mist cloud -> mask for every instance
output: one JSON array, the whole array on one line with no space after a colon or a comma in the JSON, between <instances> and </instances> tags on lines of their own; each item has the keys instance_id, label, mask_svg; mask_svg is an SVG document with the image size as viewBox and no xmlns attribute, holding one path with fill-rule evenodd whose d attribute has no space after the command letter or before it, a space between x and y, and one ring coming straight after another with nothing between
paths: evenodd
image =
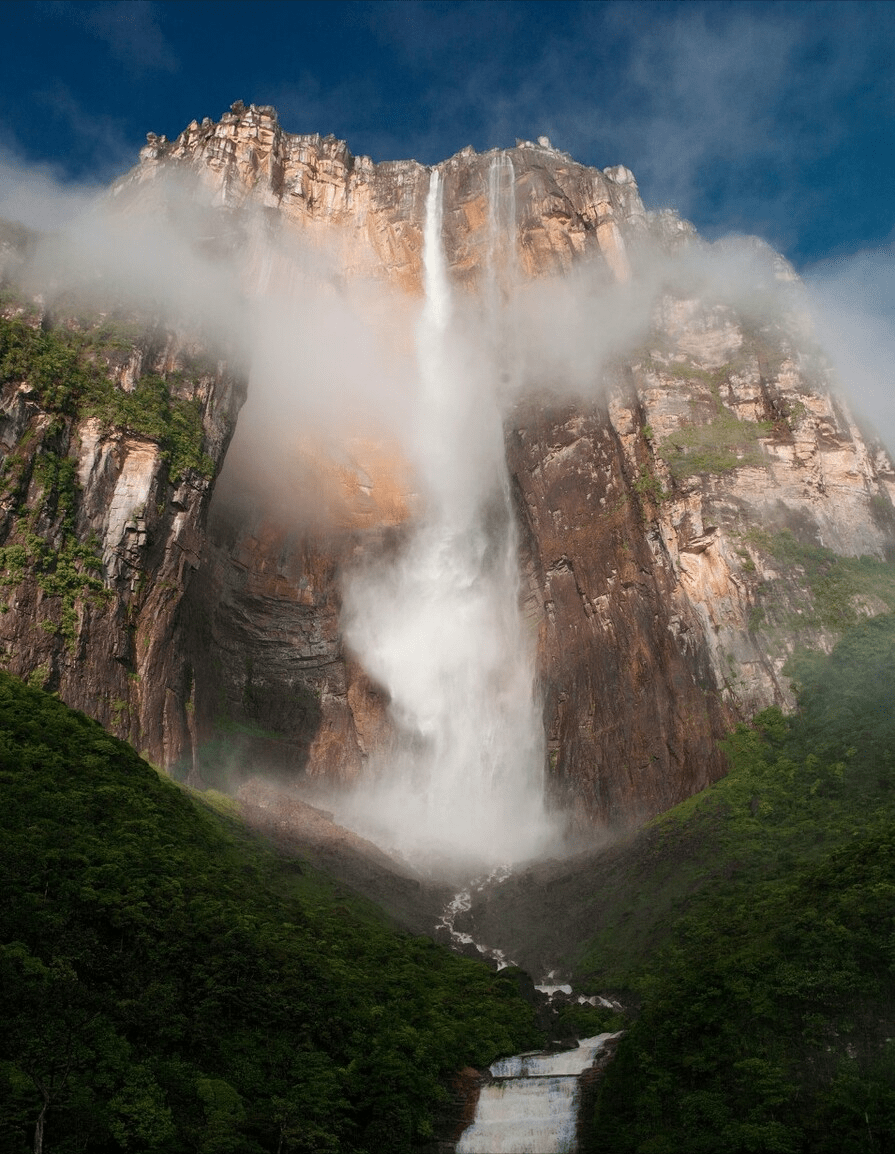
<instances>
[{"instance_id":1,"label":"mist cloud","mask_svg":"<svg viewBox=\"0 0 895 1154\"><path fill-rule=\"evenodd\" d=\"M805 279L813 309L818 319L818 332L823 345L835 364L840 382L853 407L880 436L891 452L895 447L895 249L891 246L883 249L866 251L818 265L806 273Z\"/></svg>"},{"instance_id":2,"label":"mist cloud","mask_svg":"<svg viewBox=\"0 0 895 1154\"><path fill-rule=\"evenodd\" d=\"M57 230L88 211L104 190L103 185L90 183L74 184L66 183L53 165L27 162L11 150L0 145L0 218L23 224L27 227L40 231Z\"/></svg>"}]
</instances>

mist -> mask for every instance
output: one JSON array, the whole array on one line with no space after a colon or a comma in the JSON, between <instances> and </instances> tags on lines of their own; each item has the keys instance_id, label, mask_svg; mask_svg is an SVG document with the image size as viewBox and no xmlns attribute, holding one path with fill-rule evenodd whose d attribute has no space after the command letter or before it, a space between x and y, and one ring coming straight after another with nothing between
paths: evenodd
<instances>
[{"instance_id":1,"label":"mist","mask_svg":"<svg viewBox=\"0 0 895 1154\"><path fill-rule=\"evenodd\" d=\"M65 227L88 212L103 194L105 187L88 183L79 185L66 184L52 165L28 163L0 144L0 219L12 221L38 231L57 230Z\"/></svg>"},{"instance_id":2,"label":"mist","mask_svg":"<svg viewBox=\"0 0 895 1154\"><path fill-rule=\"evenodd\" d=\"M442 188L437 168L430 173L423 252L425 304L415 333L419 379L413 437L423 510L400 557L348 576L343 619L346 639L373 677L389 691L395 735L391 748L374 758L368 775L338 812L340 819L415 863L464 865L469 872L536 858L558 843L558 826L547 812L544 793L544 738L535 683L534 639L528 635L521 618L518 543L504 448L503 420L498 405L498 388L514 367L506 342L493 338L501 331L499 280L513 280L515 244L514 186L511 167L505 180L506 157L497 156L491 166L484 302L491 340L484 348L473 340L455 310L442 239Z\"/></svg>"},{"instance_id":3,"label":"mist","mask_svg":"<svg viewBox=\"0 0 895 1154\"><path fill-rule=\"evenodd\" d=\"M251 384L224 473L259 494L299 531L327 530L339 518L313 477L346 461L352 437L383 442L405 473L407 527L400 548L387 555L365 556L343 578L345 644L388 699L393 739L372 757L355 789L329 799L340 820L394 853L433 869L448 863L472 872L562 851L562 820L544 801L545 749L535 669L535 642L521 618L518 543L504 456L503 425L514 402L534 391L566 400L597 401L602 395L607 365L645 344L660 296L667 291L727 304L746 316L808 326L809 304L855 406L878 423L891 441L895 417L887 382L893 349L891 259L870 253L814 271L804 292L790 267L763 242L737 236L712 244L695 241L675 255L645 248L635 254L635 277L627 284L612 283L601 264L581 265L566 277L523 281L516 260L514 177L508 155L496 152L489 174L489 219L476 294L454 290L441 246L440 184L433 174L426 211L424 299L419 301L381 281L345 276L340 249L245 204L238 212L213 203L195 178L164 179L136 189L123 183L99 197L46 184L28 186L61 227L45 237L22 276L49 299L112 300L202 339L230 360L249 367ZM45 219L36 199L30 221Z\"/></svg>"},{"instance_id":4,"label":"mist","mask_svg":"<svg viewBox=\"0 0 895 1154\"><path fill-rule=\"evenodd\" d=\"M834 363L840 385L864 423L883 440L890 452L895 448L895 386L893 376L895 361L895 252L891 246L884 249L865 251L814 266L804 274L810 308L815 318L824 348Z\"/></svg>"}]
</instances>

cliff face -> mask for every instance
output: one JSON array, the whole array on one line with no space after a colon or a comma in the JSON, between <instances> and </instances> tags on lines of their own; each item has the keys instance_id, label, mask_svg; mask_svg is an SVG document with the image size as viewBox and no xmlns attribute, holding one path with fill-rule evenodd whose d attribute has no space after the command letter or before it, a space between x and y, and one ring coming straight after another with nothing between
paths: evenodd
<instances>
[{"instance_id":1,"label":"cliff face","mask_svg":"<svg viewBox=\"0 0 895 1154\"><path fill-rule=\"evenodd\" d=\"M117 195L132 195L164 175L194 176L218 206L233 209L246 206L274 210L282 218L301 227L309 237L337 243L346 273L381 276L413 292L420 287L423 217L429 170L413 160L374 164L369 158L352 156L345 143L330 136L288 134L281 129L273 109L236 106L218 122L193 122L173 143L151 133L137 169L116 186ZM619 278L631 275L624 238L647 233L647 219L631 172L620 166L601 172L575 163L569 156L544 144L522 143L511 151L516 175L516 221L523 268L528 275L542 276L568 271L577 260L600 256ZM445 163L445 242L454 275L460 280L478 274L488 218L488 173L490 158L467 148ZM672 233L687 227L676 222L670 226Z\"/></svg>"},{"instance_id":2,"label":"cliff face","mask_svg":"<svg viewBox=\"0 0 895 1154\"><path fill-rule=\"evenodd\" d=\"M841 579L842 617L824 611L822 575L805 576L810 555L834 567L834 555L882 557L892 550L892 465L878 446L873 450L828 391L820 367L813 372L776 325L752 334L729 308L707 308L699 301L665 300L648 349L620 367L602 405L553 407L528 401L515 415L507 446L528 531L532 614L541 617L542 659L549 688L546 715L558 784L589 812L624 819L641 807L653 813L706 784L720 769L711 740L728 726L770 704L793 706L792 688L782 669L797 643L827 647L848 618L890 608Z\"/></svg>"},{"instance_id":3,"label":"cliff face","mask_svg":"<svg viewBox=\"0 0 895 1154\"><path fill-rule=\"evenodd\" d=\"M505 415L506 448L521 532L527 620L537 635L551 790L582 820L627 824L689 795L724 770L714 742L736 718L792 697L782 666L797 641L828 645L841 622L825 610L824 591L814 576L837 555L884 558L895 544L895 470L882 448L865 440L831 390L824 367L792 315L755 311L684 279L649 280L649 269L662 254L700 250L692 228L669 213L647 214L627 168L588 169L543 141L507 150L513 276L545 284L585 269L597 283L643 285L654 299L638 345L604 363L586 391L529 374ZM362 773L367 754L389 741L385 701L341 642L339 576L346 563L394 548L413 502L411 481L391 449L353 443L324 459L307 452L293 481L297 492L322 485L329 514L300 517L247 484L247 463L231 458L212 506L209 535L202 531L210 486L194 476L169 486L154 444L102 431L89 421L67 425L61 450L78 461L80 532L94 531L103 545L103 580L115 599L87 608L69 649L33 627L46 612L36 585L1 620L15 672L50 667L49 683L68 700L126 733L158 759L216 782L245 765L347 780ZM334 139L283 133L272 110L237 106L218 123L191 124L175 142L151 136L138 167L112 190L120 202L152 195L166 175L194 181L226 212L260 211L266 224L334 254L342 278L376 278L394 293L419 296L428 170L413 161L374 165ZM455 286L475 292L486 278L493 158L465 150L442 164L445 248ZM188 386L201 401L211 454L220 462L239 392L220 375ZM9 409L4 443L13 449L33 420L21 395ZM839 582L843 614L873 613L886 606ZM192 766L193 737L205 754Z\"/></svg>"},{"instance_id":4,"label":"cliff face","mask_svg":"<svg viewBox=\"0 0 895 1154\"><path fill-rule=\"evenodd\" d=\"M102 722L158 764L190 763L193 749L193 675L186 645L183 597L199 565L214 470L223 458L244 394L244 384L180 334L104 315L56 326L21 299L5 302L2 333L4 387L0 429L3 463L0 527L3 605L0 617L0 650L5 667Z\"/></svg>"}]
</instances>

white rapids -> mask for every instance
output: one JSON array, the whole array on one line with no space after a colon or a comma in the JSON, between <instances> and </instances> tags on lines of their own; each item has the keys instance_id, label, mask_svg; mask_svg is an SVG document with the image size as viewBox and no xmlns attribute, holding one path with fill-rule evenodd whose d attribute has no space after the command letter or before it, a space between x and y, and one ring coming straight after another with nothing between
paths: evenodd
<instances>
[{"instance_id":1,"label":"white rapids","mask_svg":"<svg viewBox=\"0 0 895 1154\"><path fill-rule=\"evenodd\" d=\"M436 935L440 931L447 931L451 945L454 949L461 949L465 946L473 946L481 956L495 962L499 970L517 964L508 958L505 951L475 941L472 935L456 929L455 924L457 917L470 910L473 902L473 892L480 893L490 886L500 884L512 875L510 867L503 866L494 868L489 875L471 880L466 888L454 894L443 910L442 915L435 927Z\"/></svg>"},{"instance_id":2,"label":"white rapids","mask_svg":"<svg viewBox=\"0 0 895 1154\"><path fill-rule=\"evenodd\" d=\"M482 1088L473 1122L462 1134L456 1148L457 1154L573 1154L577 1149L577 1130L580 1095L580 1076L592 1066L599 1052L617 1034L605 1033L580 1041L576 1049L553 1054L536 1053L519 1055L496 1062L489 1068L494 1080Z\"/></svg>"}]
</instances>

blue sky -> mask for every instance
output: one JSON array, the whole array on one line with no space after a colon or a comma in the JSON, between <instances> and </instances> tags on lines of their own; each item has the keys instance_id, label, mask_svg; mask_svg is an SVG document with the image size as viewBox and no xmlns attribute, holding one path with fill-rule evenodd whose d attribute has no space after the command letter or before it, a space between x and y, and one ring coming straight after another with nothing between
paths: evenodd
<instances>
[{"instance_id":1,"label":"blue sky","mask_svg":"<svg viewBox=\"0 0 895 1154\"><path fill-rule=\"evenodd\" d=\"M480 151L544 133L579 160L602 167L623 162L635 172L648 207L675 206L709 237L732 231L760 234L802 268L822 259L891 246L895 221L895 5L884 3L704 3L438 2L319 3L155 3L145 0L63 3L3 3L0 73L4 96L0 118L0 155L8 173L35 173L65 186L92 187L131 167L148 130L175 136L192 118L219 117L235 99L275 105L287 131L333 133L376 160L410 157L432 164L470 143Z\"/></svg>"},{"instance_id":2,"label":"blue sky","mask_svg":"<svg viewBox=\"0 0 895 1154\"><path fill-rule=\"evenodd\" d=\"M621 163L634 170L647 208L675 207L710 240L729 233L759 234L792 261L815 296L824 341L857 408L895 445L895 4L875 0L758 2L684 0L539 3L510 0L335 2L203 2L7 0L0 8L0 215L51 228L134 163L148 130L174 137L194 118L219 118L236 99L275 106L287 131L333 133L375 160L410 158L434 164L470 144L480 151L544 134L583 163L604 167Z\"/></svg>"}]
</instances>

